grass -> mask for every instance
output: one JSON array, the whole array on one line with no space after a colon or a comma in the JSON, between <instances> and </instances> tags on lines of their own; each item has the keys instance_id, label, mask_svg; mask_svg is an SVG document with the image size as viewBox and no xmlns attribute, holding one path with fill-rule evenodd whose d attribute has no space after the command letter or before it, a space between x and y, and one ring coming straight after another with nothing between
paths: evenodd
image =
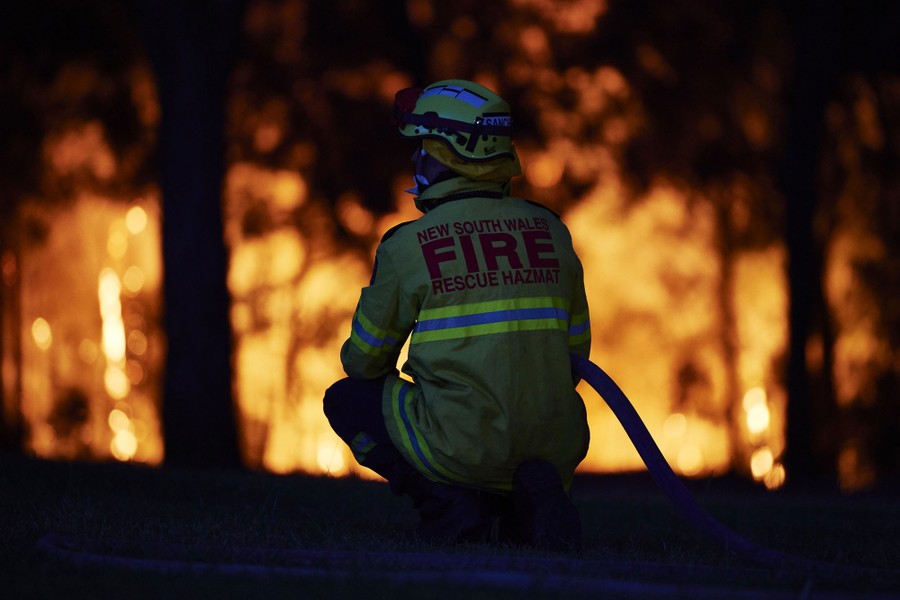
<instances>
[{"instance_id":1,"label":"grass","mask_svg":"<svg viewBox=\"0 0 900 600\"><path fill-rule=\"evenodd\" d=\"M583 519L585 548L580 556L551 556L524 548L481 545L437 547L415 541L407 534L417 520L408 500L393 496L383 482L246 472L152 469L127 465L54 462L0 454L0 594L5 598L338 598L496 598L617 597L715 597L719 594L793 598L810 592L852 597L900 596L900 503L892 492L845 495L832 491L769 493L741 480L725 479L689 482L692 492L705 508L735 531L772 548L839 565L868 568L866 573L838 568L814 573L754 566L730 553L682 520L646 474L578 477L572 492ZM49 532L56 535L48 546L40 543Z\"/></svg>"}]
</instances>

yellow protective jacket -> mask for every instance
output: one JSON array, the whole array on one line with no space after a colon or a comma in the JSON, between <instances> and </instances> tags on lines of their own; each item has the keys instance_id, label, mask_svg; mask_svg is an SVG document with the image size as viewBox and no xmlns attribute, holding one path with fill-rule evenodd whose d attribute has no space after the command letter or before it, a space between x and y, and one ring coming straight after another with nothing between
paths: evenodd
<instances>
[{"instance_id":1,"label":"yellow protective jacket","mask_svg":"<svg viewBox=\"0 0 900 600\"><path fill-rule=\"evenodd\" d=\"M382 409L391 438L408 461L432 480L490 490L510 491L515 467L525 459L541 458L554 463L568 488L575 469L586 454L589 436L583 401L576 392L568 353L589 354L590 328L581 263L574 252L569 231L554 213L534 203L505 195L501 184L457 178L430 186L416 201L427 213L386 233L378 247L371 284L363 290L352 322L352 331L340 354L347 375L366 379L386 376ZM407 336L410 340L408 359L402 370L412 381L399 375L396 365Z\"/></svg>"}]
</instances>

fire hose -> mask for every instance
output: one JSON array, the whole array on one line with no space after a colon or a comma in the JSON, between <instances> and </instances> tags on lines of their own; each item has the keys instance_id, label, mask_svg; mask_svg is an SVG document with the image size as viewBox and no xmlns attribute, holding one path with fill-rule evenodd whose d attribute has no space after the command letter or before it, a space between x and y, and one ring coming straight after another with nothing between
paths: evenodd
<instances>
[{"instance_id":1,"label":"fire hose","mask_svg":"<svg viewBox=\"0 0 900 600\"><path fill-rule=\"evenodd\" d=\"M478 559L483 568L473 570L471 560L461 562L453 559L464 555L375 551L262 548L232 548L189 546L174 544L142 544L140 557L129 556L119 545L51 533L38 540L38 548L50 555L80 565L127 568L144 571L240 574L270 576L274 574L310 577L357 577L370 572L393 581L464 581L477 585L494 585L531 590L538 584L556 585L532 558L506 559L507 567L499 567L488 559ZM898 578L896 571L826 563L780 552L743 538L707 513L695 500L670 467L637 412L620 388L600 367L580 356L571 355L573 370L600 395L618 419L646 465L653 480L691 524L737 555L762 566L774 569L801 569L808 574ZM713 597L705 587L600 579L588 576L576 580L581 589L607 593L611 590L623 591L630 596L637 591L644 596L667 597L690 592L699 597ZM191 550L200 554L201 558L181 560L170 557ZM575 579L559 573L559 584L573 585ZM801 597L807 597L813 582L809 577ZM224 552L225 556L217 560L213 557ZM559 569L570 563L556 563ZM583 563L571 563L576 570Z\"/></svg>"},{"instance_id":2,"label":"fire hose","mask_svg":"<svg viewBox=\"0 0 900 600\"><path fill-rule=\"evenodd\" d=\"M669 498L680 512L691 524L717 541L727 549L755 563L769 567L797 567L813 570L821 568L833 570L835 566L780 552L753 542L739 535L714 518L699 505L671 468L635 409L618 385L598 366L586 358L572 353L571 359L574 370L583 379L603 398L623 427L646 466L653 480Z\"/></svg>"}]
</instances>

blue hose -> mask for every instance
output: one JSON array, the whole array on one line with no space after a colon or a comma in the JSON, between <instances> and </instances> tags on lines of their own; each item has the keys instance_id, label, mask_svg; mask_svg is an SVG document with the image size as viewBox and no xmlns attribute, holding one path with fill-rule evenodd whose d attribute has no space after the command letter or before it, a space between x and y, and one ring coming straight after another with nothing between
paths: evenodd
<instances>
[{"instance_id":1,"label":"blue hose","mask_svg":"<svg viewBox=\"0 0 900 600\"><path fill-rule=\"evenodd\" d=\"M575 372L591 386L604 400L622 425L659 488L669 497L683 516L696 527L716 540L729 550L753 562L770 567L798 566L809 568L815 564L803 558L789 555L770 549L743 538L712 517L698 504L673 471L633 406L615 382L598 366L580 355L572 354L571 359Z\"/></svg>"}]
</instances>

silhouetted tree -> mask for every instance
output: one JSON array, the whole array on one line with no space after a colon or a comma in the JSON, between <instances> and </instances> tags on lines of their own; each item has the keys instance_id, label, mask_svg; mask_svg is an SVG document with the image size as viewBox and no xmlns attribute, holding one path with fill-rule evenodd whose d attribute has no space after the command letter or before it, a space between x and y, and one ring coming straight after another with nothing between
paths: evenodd
<instances>
[{"instance_id":1,"label":"silhouetted tree","mask_svg":"<svg viewBox=\"0 0 900 600\"><path fill-rule=\"evenodd\" d=\"M896 440L897 370L893 368L872 376L871 389L876 390L868 407L837 407L834 383L834 315L824 296L824 255L831 229L823 230L822 223L835 224L837 199L850 178L842 161L827 157L841 154L840 141L829 137L826 128L826 107L842 101L841 93L855 77L878 84L879 77L896 76L900 67L900 38L895 34L900 24L900 7L895 3L877 1L860 3L841 0L820 2L797 2L786 4L793 51L783 154L778 171L778 181L786 201L786 239L789 253L790 319L790 345L786 378L789 394L787 418L785 463L791 483L835 482L840 449L855 437L864 437L861 453L871 456L880 475L898 470L896 450L884 452L886 439ZM896 166L900 160L896 141L900 124L891 118L891 98L876 99L877 125L886 142L879 150L866 152L861 163L852 168L872 172L880 183L875 202L877 217L862 216L878 223L871 230L885 244L886 255L880 265L854 265L860 279L877 300L883 314L876 316L884 330L880 335L886 341L897 339L897 320L890 298L896 296L896 269L898 220L895 211L888 209L897 193ZM806 356L811 339L821 347L821 366L810 365Z\"/></svg>"},{"instance_id":2,"label":"silhouetted tree","mask_svg":"<svg viewBox=\"0 0 900 600\"><path fill-rule=\"evenodd\" d=\"M232 340L229 310L230 302L226 284L227 254L223 237L222 189L225 165L224 149L226 92L238 44L244 3L238 0L179 2L136 0L130 4L156 74L161 110L158 150L162 196L164 288L164 324L167 336L167 348L163 402L163 422L166 465L239 467L240 457L232 388Z\"/></svg>"},{"instance_id":3,"label":"silhouetted tree","mask_svg":"<svg viewBox=\"0 0 900 600\"><path fill-rule=\"evenodd\" d=\"M787 102L787 127L778 178L786 206L786 240L788 252L789 316L789 347L786 378L788 394L785 464L791 484L823 479L834 480L836 465L836 438L833 434L834 394L812 394L806 347L813 332L822 335L823 350L829 354L826 309L822 290L823 276L823 241L814 235L813 228L821 191L818 185L822 146L825 139L825 107L833 96L839 75L840 14L838 1L799 3L788 15L793 46L793 62ZM823 369L821 375L824 384L831 375L828 369Z\"/></svg>"}]
</instances>

